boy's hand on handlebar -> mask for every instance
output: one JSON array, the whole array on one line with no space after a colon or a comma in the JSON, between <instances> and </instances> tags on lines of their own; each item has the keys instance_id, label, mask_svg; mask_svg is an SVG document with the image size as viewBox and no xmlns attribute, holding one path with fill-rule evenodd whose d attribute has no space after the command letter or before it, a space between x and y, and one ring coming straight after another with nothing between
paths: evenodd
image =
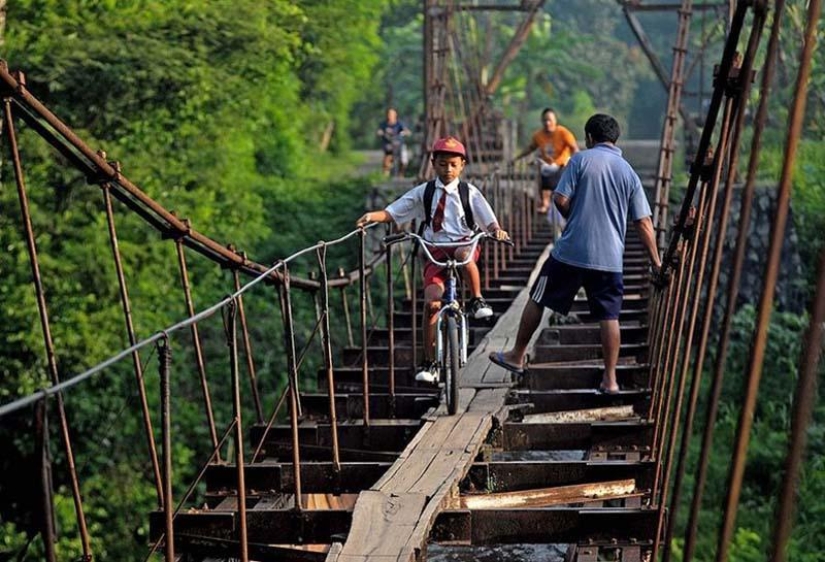
<instances>
[{"instance_id":1,"label":"boy's hand on handlebar","mask_svg":"<svg viewBox=\"0 0 825 562\"><path fill-rule=\"evenodd\" d=\"M501 241L510 241L510 237L508 232L502 229L496 229L490 233L496 240Z\"/></svg>"}]
</instances>

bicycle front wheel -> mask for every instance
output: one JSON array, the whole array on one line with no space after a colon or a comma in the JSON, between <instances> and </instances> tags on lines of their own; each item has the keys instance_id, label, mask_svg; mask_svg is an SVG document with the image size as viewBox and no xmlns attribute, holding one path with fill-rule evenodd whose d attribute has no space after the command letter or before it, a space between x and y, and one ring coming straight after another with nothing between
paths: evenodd
<instances>
[{"instance_id":1,"label":"bicycle front wheel","mask_svg":"<svg viewBox=\"0 0 825 562\"><path fill-rule=\"evenodd\" d=\"M448 359L445 363L445 391L449 415L457 414L459 401L459 381L458 376L460 367L461 353L458 328L455 316L448 316L446 325L448 349Z\"/></svg>"}]
</instances>

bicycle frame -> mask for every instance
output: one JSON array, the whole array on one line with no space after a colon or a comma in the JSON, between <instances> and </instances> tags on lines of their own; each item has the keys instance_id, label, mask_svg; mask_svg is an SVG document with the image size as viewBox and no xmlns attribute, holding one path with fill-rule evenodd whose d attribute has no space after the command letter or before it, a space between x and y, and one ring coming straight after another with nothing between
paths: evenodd
<instances>
[{"instance_id":1,"label":"bicycle frame","mask_svg":"<svg viewBox=\"0 0 825 562\"><path fill-rule=\"evenodd\" d=\"M457 290L456 267L448 267L448 277L445 284L445 289L441 300L442 305L437 314L435 333L436 337L435 346L435 361L441 365L445 364L446 350L443 325L445 315L455 317L459 328L460 367L467 363L467 352L469 337L469 324L468 319L458 299Z\"/></svg>"},{"instance_id":2,"label":"bicycle frame","mask_svg":"<svg viewBox=\"0 0 825 562\"><path fill-rule=\"evenodd\" d=\"M425 253L426 257L435 265L446 268L448 273L441 301L441 306L436 315L435 334L435 361L443 378L444 388L448 410L451 415L457 413L459 398L459 386L458 377L459 369L465 365L468 359L469 327L469 318L465 313L458 298L457 279L457 270L471 262L479 241L483 238L496 238L480 231L468 240L454 243L441 243L431 242L414 233L406 233L388 236L383 241L388 244L408 239L416 240ZM433 255L429 248L458 248L467 247L467 253L463 260L456 260L453 255L448 255L445 261L438 260Z\"/></svg>"},{"instance_id":3,"label":"bicycle frame","mask_svg":"<svg viewBox=\"0 0 825 562\"><path fill-rule=\"evenodd\" d=\"M487 233L479 232L466 241L445 243L431 242L414 233L404 233L397 240L410 238L418 242L428 259L437 266L444 267L448 272L444 292L441 299L442 305L438 312L435 330L436 339L435 344L435 360L440 365L445 365L446 349L443 326L445 315L455 317L459 328L460 366L466 365L468 355L467 351L469 339L469 322L458 298L458 269L470 263L476 248L482 238L492 238ZM467 256L462 260L456 260L450 257L443 261L436 259L429 248L462 248L467 247ZM388 242L395 237L387 237Z\"/></svg>"}]
</instances>

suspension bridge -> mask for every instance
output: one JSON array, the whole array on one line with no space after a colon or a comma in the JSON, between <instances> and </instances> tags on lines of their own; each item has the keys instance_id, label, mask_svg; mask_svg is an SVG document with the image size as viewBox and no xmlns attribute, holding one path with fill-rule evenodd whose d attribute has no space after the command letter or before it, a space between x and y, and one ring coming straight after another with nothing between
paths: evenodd
<instances>
[{"instance_id":1,"label":"suspension bridge","mask_svg":"<svg viewBox=\"0 0 825 562\"><path fill-rule=\"evenodd\" d=\"M558 557L571 561L671 559L671 542L683 537L683 561L695 555L698 510L701 505L737 295L745 257L757 166L784 2L658 3L618 2L669 95L660 139L655 142L619 142L650 193L663 267L651 277L639 240L629 231L624 258L625 295L620 318L622 339L618 395L596 392L602 365L599 332L582 299L576 301L571 319L547 318L531 345L531 359L524 375L516 377L489 362L488 353L506 348L515 336L530 283L553 244L554 227L536 213L536 169L508 164L514 150L503 123L488 104L507 65L522 44L543 1L482 5L426 0L424 25L426 114L425 147L448 132L466 139L471 158L465 176L482 189L513 239L514 247L486 246L482 255L483 290L496 315L471 327L471 353L461 372L459 412L448 416L440 390L415 383L412 368L420 357L420 272L410 254L380 244L387 231L374 226L342 234L267 265L200 231L148 195L101 151L95 150L27 89L24 73L0 65L4 141L13 165L23 235L27 246L51 386L0 406L0 416L34 414L38 473L39 531L47 561L56 560L51 447L65 455L77 526L82 560L94 559L85 512L102 498L88 498L74 457L70 397L118 363L132 366L157 509L151 513L147 556L172 560L417 561L462 547L494 548L502 560L511 545L562 545ZM130 346L82 374L61 373L29 206L25 159L18 148L17 129L21 120L103 193L106 229ZM715 559L727 560L734 530L788 214L795 149L799 140L820 1L811 0L794 101L789 111L786 152L764 264L764 276ZM117 235L117 212L135 216L172 244L189 317L140 340L132 322L133 303ZM729 25L704 124L694 130L695 150L682 200L670 214L677 121L683 117L690 22L695 10L723 10ZM820 274L794 402L794 419L770 559L782 561L793 518L795 484L811 414L825 308L825 288ZM195 360L211 454L200 460L197 480L181 484L173 471L175 390L172 378L184 356ZM462 53L459 18L481 9L514 10L524 18L490 79L473 76L461 91L451 77L455 68L471 69ZM277 295L283 329L285 386L274 405L263 401L252 317L257 300ZM214 416L199 327L215 316L223 319L230 372L233 419L222 427ZM232 273L232 289L226 298L196 312L186 263L195 254ZM635 12L669 9L679 21L670 74L651 50ZM718 340L708 401L699 420L700 382L714 327ZM685 487L689 440L702 431L700 460L692 491ZM679 533L671 512L690 490L694 495L688 525ZM348 270L330 271L326 253L335 247L354 257ZM312 310L309 342L296 337L299 306ZM738 233L733 256L724 260L724 240L729 226ZM160 404L149 404L147 381L160 385ZM304 367L308 353L319 353L317 373ZM729 212L735 196L741 198L739 216ZM760 47L769 52L762 67L756 68ZM344 339L333 337L333 326L343 327ZM425 158L418 177L431 174ZM714 325L715 302L724 310Z\"/></svg>"}]
</instances>

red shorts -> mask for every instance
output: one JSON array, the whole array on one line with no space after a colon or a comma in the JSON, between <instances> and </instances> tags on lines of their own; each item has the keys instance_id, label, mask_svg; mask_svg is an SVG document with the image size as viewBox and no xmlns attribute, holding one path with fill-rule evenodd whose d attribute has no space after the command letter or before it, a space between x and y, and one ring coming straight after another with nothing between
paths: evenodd
<instances>
[{"instance_id":1,"label":"red shorts","mask_svg":"<svg viewBox=\"0 0 825 562\"><path fill-rule=\"evenodd\" d=\"M439 266L431 262L427 261L424 267L423 273L424 279L424 288L434 284L443 288L447 277L447 268ZM442 261L449 257L453 257L454 253L458 250L464 249L466 247L457 247L455 248L431 248L430 251L435 259ZM477 244L471 261L475 262L478 260L481 250L480 245Z\"/></svg>"}]
</instances>

